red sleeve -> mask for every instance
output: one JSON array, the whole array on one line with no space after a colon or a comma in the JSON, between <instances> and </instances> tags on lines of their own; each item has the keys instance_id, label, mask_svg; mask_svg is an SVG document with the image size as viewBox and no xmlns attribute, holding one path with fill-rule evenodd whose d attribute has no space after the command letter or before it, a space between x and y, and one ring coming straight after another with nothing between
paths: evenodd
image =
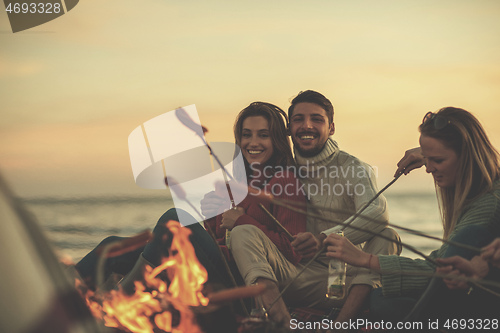
<instances>
[{"instance_id":1,"label":"red sleeve","mask_svg":"<svg viewBox=\"0 0 500 333\"><path fill-rule=\"evenodd\" d=\"M293 235L306 231L306 215L294 212L287 208L281 207L266 201L260 201L250 195L246 198L251 201L246 213L237 219L235 226L245 224L251 224L257 227L263 231L289 261L295 265L300 261L301 256L295 252L287 235L277 227L270 217L258 206L261 202L270 213ZM272 194L276 198L283 200L290 204L298 203L304 206L296 206L304 209L306 201L300 182L292 173L284 172L278 172L264 188L263 190Z\"/></svg>"}]
</instances>

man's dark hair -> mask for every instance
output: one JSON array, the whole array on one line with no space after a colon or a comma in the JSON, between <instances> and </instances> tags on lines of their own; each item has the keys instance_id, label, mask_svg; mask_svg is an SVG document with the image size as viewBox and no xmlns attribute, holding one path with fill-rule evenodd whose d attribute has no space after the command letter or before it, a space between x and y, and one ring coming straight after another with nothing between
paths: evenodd
<instances>
[{"instance_id":1,"label":"man's dark hair","mask_svg":"<svg viewBox=\"0 0 500 333\"><path fill-rule=\"evenodd\" d=\"M309 103L313 103L318 105L325 110L327 116L330 124L333 122L334 110L332 103L322 94L312 90L305 90L307 91L302 91L291 101L291 105L288 109L288 117L290 121L296 104L305 102Z\"/></svg>"}]
</instances>

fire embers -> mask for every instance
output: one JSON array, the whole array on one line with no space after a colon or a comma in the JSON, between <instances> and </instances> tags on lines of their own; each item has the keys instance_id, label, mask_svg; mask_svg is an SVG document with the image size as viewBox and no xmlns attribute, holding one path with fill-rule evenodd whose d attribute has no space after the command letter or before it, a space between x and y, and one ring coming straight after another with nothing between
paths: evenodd
<instances>
[{"instance_id":1,"label":"fire embers","mask_svg":"<svg viewBox=\"0 0 500 333\"><path fill-rule=\"evenodd\" d=\"M121 288L107 292L99 290L95 293L87 291L85 297L87 304L96 318L103 321L105 326L113 327L125 332L141 333L178 332L202 332L197 323L191 307L206 306L209 301L202 293L203 284L207 281L207 273L196 257L194 249L189 240L190 229L182 227L177 221L170 221L166 224L173 236L169 256L164 259L162 264L154 269L148 266L145 267L144 277L142 281L135 281L135 291L132 295L124 292ZM158 277L160 273L168 275L169 285L162 279Z\"/></svg>"}]
</instances>

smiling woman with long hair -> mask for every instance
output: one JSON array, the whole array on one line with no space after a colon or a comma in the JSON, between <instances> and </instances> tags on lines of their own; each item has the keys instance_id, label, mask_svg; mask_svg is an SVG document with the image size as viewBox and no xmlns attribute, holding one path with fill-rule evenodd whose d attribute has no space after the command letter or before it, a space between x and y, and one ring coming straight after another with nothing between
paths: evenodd
<instances>
[{"instance_id":1,"label":"smiling woman with long hair","mask_svg":"<svg viewBox=\"0 0 500 333\"><path fill-rule=\"evenodd\" d=\"M285 200L305 203L305 196L297 189L300 185L293 172L286 172L294 163L291 151L290 143L286 128L286 114L278 107L269 103L259 102L253 102L238 114L234 126L234 134L236 143L241 149L245 165L241 170L235 170L235 174L244 173L244 180L255 190L268 192ZM258 204L262 204L293 235L305 231L305 215L294 213L288 209L266 202L262 202L250 193L235 209L230 209L229 202L225 202L214 192L210 192L202 201L202 211L204 215L216 216L205 221L205 226L214 229L219 244L226 248L225 230L230 230L239 225L248 224L256 226L273 242L289 261L295 264L300 260L300 256L294 251L286 234L277 228L275 224ZM216 207L214 211L207 212L206 206Z\"/></svg>"},{"instance_id":2,"label":"smiling woman with long hair","mask_svg":"<svg viewBox=\"0 0 500 333\"><path fill-rule=\"evenodd\" d=\"M434 178L443 224L444 238L480 248L488 244L500 231L500 161L498 152L492 145L479 121L469 112L460 108L446 107L435 113L430 112L426 114L420 127L420 150L427 170ZM373 314L384 319L401 320L428 286L430 279L422 274L398 274L399 271L421 271L428 274L434 272L435 266L430 262L422 260L395 256L375 256L359 251L345 238L332 234L325 240L328 256L342 259L352 265L381 271L382 289L372 291L371 309ZM437 296L424 312L426 316L439 316L443 318L465 311L472 315L472 311L484 313L491 311L491 307L486 309L481 301L471 302L475 298L464 299L462 294L448 292L440 280L432 290ZM432 252L429 257L433 259L459 255L468 259L478 253L457 248L444 243L439 249ZM419 164L405 155L407 166L411 163ZM400 169L405 168L399 162Z\"/></svg>"},{"instance_id":3,"label":"smiling woman with long hair","mask_svg":"<svg viewBox=\"0 0 500 333\"><path fill-rule=\"evenodd\" d=\"M305 215L295 213L288 209L268 202L262 202L256 197L250 194L234 209L227 210L228 205L220 204L215 193L205 196L202 206L218 206L217 216L205 221L205 226L215 231L218 242L228 254L225 246L231 245L231 254L243 279L246 284L261 283L268 287L262 296L264 305L268 306L278 293L278 277L267 269L267 265L249 255L249 245L260 254L267 252L258 243L249 244L241 240L241 235L251 234L269 241L266 246L280 251L268 251L277 255L273 259L271 254L265 255L268 260L280 261L294 266L298 264L301 258L291 245L291 241L285 233L277 227L273 221L261 207L262 204L293 236L306 230L306 222ZM241 148L245 163L244 175L250 187L259 192L266 192L281 200L305 204L305 195L300 189L300 184L295 175L294 163L286 126L286 115L280 108L268 103L254 102L240 112L234 126L235 141ZM277 322L288 323L290 316L283 300L280 297L269 313L273 320ZM229 245L225 236L226 230L232 230Z\"/></svg>"},{"instance_id":4,"label":"smiling woman with long hair","mask_svg":"<svg viewBox=\"0 0 500 333\"><path fill-rule=\"evenodd\" d=\"M241 111L238 115L233 128L235 141L237 145L243 149L243 142L248 140L251 132L244 129L244 122L250 117L262 117L267 123L267 134L270 139L273 149L273 154L271 159L264 163L270 166L278 166L285 167L295 165L291 150L290 140L287 131L287 126L286 121L288 118L282 109L272 104L263 102L254 102ZM245 157L245 165L248 167L251 160ZM251 170L247 168L248 176ZM249 158L249 155L244 156Z\"/></svg>"}]
</instances>

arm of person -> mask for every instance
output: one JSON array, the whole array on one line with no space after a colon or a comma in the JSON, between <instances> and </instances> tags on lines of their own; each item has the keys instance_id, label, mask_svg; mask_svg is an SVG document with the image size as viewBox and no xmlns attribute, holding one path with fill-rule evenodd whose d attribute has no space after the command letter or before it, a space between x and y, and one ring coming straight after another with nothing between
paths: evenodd
<instances>
[{"instance_id":1,"label":"arm of person","mask_svg":"<svg viewBox=\"0 0 500 333\"><path fill-rule=\"evenodd\" d=\"M379 261L377 256L363 251L356 246L345 237L333 233L328 235L324 241L326 248L326 256L339 259L353 266L376 270L380 269Z\"/></svg>"},{"instance_id":2,"label":"arm of person","mask_svg":"<svg viewBox=\"0 0 500 333\"><path fill-rule=\"evenodd\" d=\"M395 177L403 173L406 175L413 170L421 167L425 164L425 160L422 154L420 146L406 151L403 157L397 164L397 169L393 177Z\"/></svg>"},{"instance_id":3,"label":"arm of person","mask_svg":"<svg viewBox=\"0 0 500 333\"><path fill-rule=\"evenodd\" d=\"M492 265L498 268L500 268L500 238L496 238L493 242L482 249L481 257L485 260L489 261Z\"/></svg>"},{"instance_id":4,"label":"arm of person","mask_svg":"<svg viewBox=\"0 0 500 333\"><path fill-rule=\"evenodd\" d=\"M487 261L480 256L473 257L470 261L460 256L454 256L452 257L435 259L444 266L436 268L436 273L449 275L464 276L479 279L485 278L489 271L489 267ZM444 282L449 289L468 289L469 285L466 281L454 279L443 279Z\"/></svg>"},{"instance_id":5,"label":"arm of person","mask_svg":"<svg viewBox=\"0 0 500 333\"><path fill-rule=\"evenodd\" d=\"M424 276L420 276L417 274L407 274L401 275L400 271L408 273L419 271L431 273L435 270L427 261L419 259L413 259L402 257L395 255L375 255L364 252L356 246L353 245L347 238L334 234L329 234L325 241L326 248L328 257L337 258L353 266L365 268L372 270L379 270L381 274L383 290L383 295L388 296L392 295L399 296L409 293L423 291L428 286L429 278Z\"/></svg>"}]
</instances>

